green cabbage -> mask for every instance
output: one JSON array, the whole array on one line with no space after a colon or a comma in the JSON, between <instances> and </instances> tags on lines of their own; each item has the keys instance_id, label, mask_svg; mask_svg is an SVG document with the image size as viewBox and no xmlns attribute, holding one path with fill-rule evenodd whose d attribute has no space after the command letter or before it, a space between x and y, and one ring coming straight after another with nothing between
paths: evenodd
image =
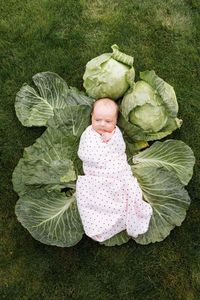
<instances>
[{"instance_id":1,"label":"green cabbage","mask_svg":"<svg viewBox=\"0 0 200 300\"><path fill-rule=\"evenodd\" d=\"M113 53L106 53L99 56L91 60L87 63L85 72L83 76L84 81L83 85L88 95L97 99L100 98L108 97L115 100L121 97L133 83L135 76L135 72L133 66L133 57L127 55L119 51L117 45L112 45Z\"/></svg>"},{"instance_id":2,"label":"green cabbage","mask_svg":"<svg viewBox=\"0 0 200 300\"><path fill-rule=\"evenodd\" d=\"M146 71L140 73L141 80L134 84L132 89L130 88L123 98L120 108L122 114L120 124L127 134L127 135L136 140L144 140L148 141L162 138L181 126L182 120L177 119L178 105L175 93L173 87L157 76L154 71Z\"/></svg>"}]
</instances>

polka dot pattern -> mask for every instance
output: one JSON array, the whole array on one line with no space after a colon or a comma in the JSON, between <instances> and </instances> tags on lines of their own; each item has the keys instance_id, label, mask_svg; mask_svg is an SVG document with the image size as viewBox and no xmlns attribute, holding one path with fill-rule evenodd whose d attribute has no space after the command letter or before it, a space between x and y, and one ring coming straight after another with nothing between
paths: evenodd
<instances>
[{"instance_id":1,"label":"polka dot pattern","mask_svg":"<svg viewBox=\"0 0 200 300\"><path fill-rule=\"evenodd\" d=\"M149 204L142 200L142 192L136 179L132 174L131 169L127 162L125 151L125 143L122 135L118 127L109 142L102 142L101 137L98 133L94 131L91 125L82 134L79 146L78 155L83 162L84 176L79 176L77 181L76 190L77 203L80 215L86 235L97 241L105 241L126 228L128 235L135 237L147 231L152 213L152 209Z\"/></svg>"}]
</instances>

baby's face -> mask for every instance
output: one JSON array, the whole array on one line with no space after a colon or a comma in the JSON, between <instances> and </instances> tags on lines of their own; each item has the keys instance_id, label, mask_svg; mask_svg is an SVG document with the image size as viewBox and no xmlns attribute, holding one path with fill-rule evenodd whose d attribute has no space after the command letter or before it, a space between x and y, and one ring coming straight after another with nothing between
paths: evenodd
<instances>
[{"instance_id":1,"label":"baby's face","mask_svg":"<svg viewBox=\"0 0 200 300\"><path fill-rule=\"evenodd\" d=\"M101 103L97 103L92 114L92 127L95 131L101 135L102 134L106 132L112 132L116 126L117 118L116 109L114 105L105 105Z\"/></svg>"}]
</instances>

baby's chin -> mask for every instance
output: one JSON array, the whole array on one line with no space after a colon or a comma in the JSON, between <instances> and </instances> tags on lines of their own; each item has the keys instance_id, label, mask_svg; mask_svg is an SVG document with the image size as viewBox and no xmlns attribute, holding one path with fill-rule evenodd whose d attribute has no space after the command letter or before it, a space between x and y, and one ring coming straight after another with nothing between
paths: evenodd
<instances>
[{"instance_id":1,"label":"baby's chin","mask_svg":"<svg viewBox=\"0 0 200 300\"><path fill-rule=\"evenodd\" d=\"M95 131L101 135L107 133L111 133L113 130L99 129L95 129Z\"/></svg>"},{"instance_id":2,"label":"baby's chin","mask_svg":"<svg viewBox=\"0 0 200 300\"><path fill-rule=\"evenodd\" d=\"M109 129L103 128L97 128L94 126L92 126L93 130L100 134L101 135L106 133L110 133L115 129L113 128Z\"/></svg>"}]
</instances>

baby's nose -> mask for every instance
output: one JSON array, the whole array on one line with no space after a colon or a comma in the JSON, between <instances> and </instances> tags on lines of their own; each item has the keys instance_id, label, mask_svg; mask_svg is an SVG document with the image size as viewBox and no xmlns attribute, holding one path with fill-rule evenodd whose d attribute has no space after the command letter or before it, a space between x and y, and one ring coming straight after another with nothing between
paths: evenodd
<instances>
[{"instance_id":1,"label":"baby's nose","mask_svg":"<svg viewBox=\"0 0 200 300\"><path fill-rule=\"evenodd\" d=\"M105 121L103 120L101 120L101 126L104 126L105 125Z\"/></svg>"}]
</instances>

